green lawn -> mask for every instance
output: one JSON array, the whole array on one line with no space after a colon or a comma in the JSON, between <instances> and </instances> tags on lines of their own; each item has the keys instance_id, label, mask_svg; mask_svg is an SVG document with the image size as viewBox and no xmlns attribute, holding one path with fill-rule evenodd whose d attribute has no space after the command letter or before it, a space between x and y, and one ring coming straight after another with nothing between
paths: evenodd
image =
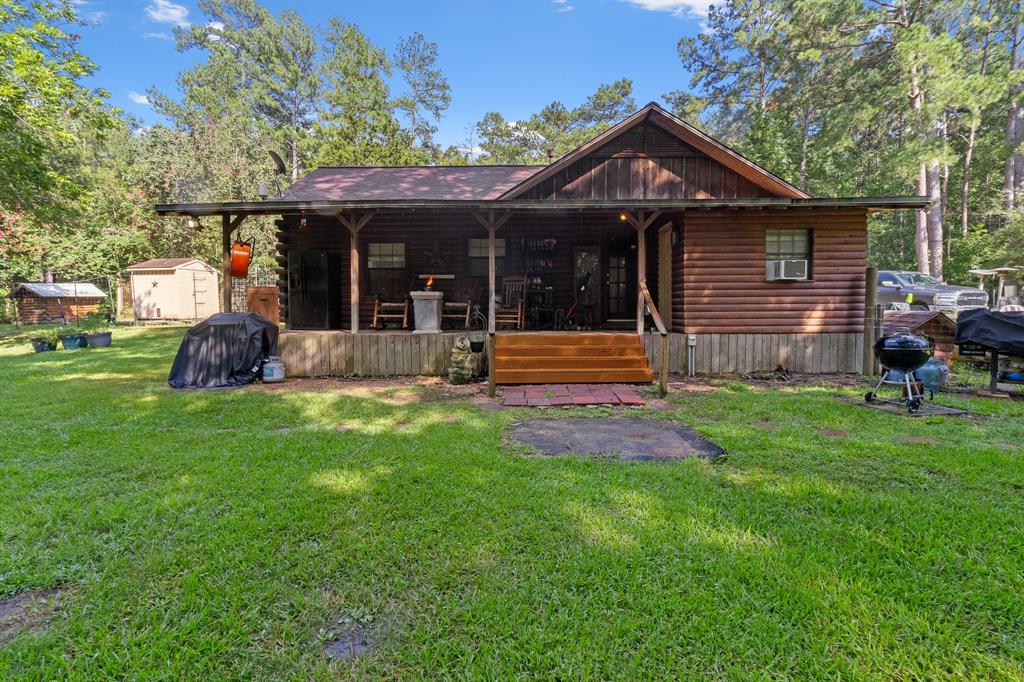
<instances>
[{"instance_id":1,"label":"green lawn","mask_svg":"<svg viewBox=\"0 0 1024 682\"><path fill-rule=\"evenodd\" d=\"M164 381L182 330L117 331L113 348L32 355L24 342L0 341L0 599L28 590L62 587L64 608L47 629L21 634L0 649L0 678L331 679L341 677L746 678L1024 678L1024 403L943 397L982 416L967 420L888 416L836 399L837 389L814 385L777 390L723 382L716 391L672 392L675 413L650 412L691 425L730 452L720 462L622 463L600 459L526 457L503 442L504 426L523 417L565 416L566 412L482 411L469 399L424 386L346 392L292 382L291 389L172 393ZM353 665L325 658L322 643L355 623L368 627L379 647ZM901 435L935 439L924 445L895 440Z\"/></svg>"}]
</instances>

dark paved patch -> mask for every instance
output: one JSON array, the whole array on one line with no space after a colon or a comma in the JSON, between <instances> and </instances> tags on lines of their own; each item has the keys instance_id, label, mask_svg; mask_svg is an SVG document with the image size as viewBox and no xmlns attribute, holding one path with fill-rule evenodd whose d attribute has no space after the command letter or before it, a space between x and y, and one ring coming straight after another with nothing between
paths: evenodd
<instances>
[{"instance_id":1,"label":"dark paved patch","mask_svg":"<svg viewBox=\"0 0 1024 682\"><path fill-rule=\"evenodd\" d=\"M63 590L54 588L24 592L0 600L0 645L4 644L23 631L40 632L55 618L60 608Z\"/></svg>"},{"instance_id":2,"label":"dark paved patch","mask_svg":"<svg viewBox=\"0 0 1024 682\"><path fill-rule=\"evenodd\" d=\"M614 455L623 460L673 460L691 457L713 459L724 454L724 450L682 425L666 420L640 419L611 417L574 419L536 420L511 424L510 433L516 440L531 445L547 455L585 454L596 455Z\"/></svg>"},{"instance_id":3,"label":"dark paved patch","mask_svg":"<svg viewBox=\"0 0 1024 682\"><path fill-rule=\"evenodd\" d=\"M502 405L510 407L537 407L606 405L643 406L645 402L633 386L601 384L546 384L542 385L511 386L502 390Z\"/></svg>"},{"instance_id":4,"label":"dark paved patch","mask_svg":"<svg viewBox=\"0 0 1024 682\"><path fill-rule=\"evenodd\" d=\"M342 660L348 661L368 653L373 650L374 644L364 631L360 629L355 629L350 632L346 633L326 642L324 650L327 655Z\"/></svg>"},{"instance_id":5,"label":"dark paved patch","mask_svg":"<svg viewBox=\"0 0 1024 682\"><path fill-rule=\"evenodd\" d=\"M861 401L856 404L866 407L893 414L899 414L905 416L917 417L934 416L962 416L970 414L967 411L955 408L948 407L929 402L924 402L916 413L909 413L907 407L902 404L875 402L869 403Z\"/></svg>"}]
</instances>

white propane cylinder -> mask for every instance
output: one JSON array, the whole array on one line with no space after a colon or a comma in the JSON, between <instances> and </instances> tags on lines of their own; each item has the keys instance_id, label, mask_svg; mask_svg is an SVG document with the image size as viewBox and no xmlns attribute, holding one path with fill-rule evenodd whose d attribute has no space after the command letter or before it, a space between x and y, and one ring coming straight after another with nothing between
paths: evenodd
<instances>
[{"instance_id":1,"label":"white propane cylinder","mask_svg":"<svg viewBox=\"0 0 1024 682\"><path fill-rule=\"evenodd\" d=\"M262 373L262 379L264 383L279 383L285 381L285 366L280 360L279 356L269 356L268 360L264 363Z\"/></svg>"}]
</instances>

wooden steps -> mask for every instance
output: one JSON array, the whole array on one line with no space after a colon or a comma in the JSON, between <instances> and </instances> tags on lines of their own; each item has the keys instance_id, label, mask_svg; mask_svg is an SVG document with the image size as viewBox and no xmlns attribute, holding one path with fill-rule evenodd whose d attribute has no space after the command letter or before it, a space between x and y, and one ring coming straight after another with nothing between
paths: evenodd
<instances>
[{"instance_id":1,"label":"wooden steps","mask_svg":"<svg viewBox=\"0 0 1024 682\"><path fill-rule=\"evenodd\" d=\"M650 383L653 377L640 336L634 333L594 333L590 332L542 333L500 333L495 336L495 383L500 384L570 383Z\"/></svg>"}]
</instances>

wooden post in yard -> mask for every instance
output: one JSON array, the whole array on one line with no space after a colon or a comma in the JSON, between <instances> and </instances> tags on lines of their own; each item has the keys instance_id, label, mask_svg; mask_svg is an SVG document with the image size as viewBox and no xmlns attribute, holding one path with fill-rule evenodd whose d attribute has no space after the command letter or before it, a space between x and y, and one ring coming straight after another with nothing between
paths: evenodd
<instances>
[{"instance_id":1,"label":"wooden post in yard","mask_svg":"<svg viewBox=\"0 0 1024 682\"><path fill-rule=\"evenodd\" d=\"M876 339L874 338L875 326L873 318L876 312L877 294L877 281L878 273L877 268L869 267L866 271L865 278L864 341L862 374L871 375L874 362L873 346Z\"/></svg>"},{"instance_id":2,"label":"wooden post in yard","mask_svg":"<svg viewBox=\"0 0 1024 682\"><path fill-rule=\"evenodd\" d=\"M358 236L360 231L375 216L375 211L370 211L359 216L356 211L352 211L347 214L339 210L334 216L350 231L350 330L353 335L359 332L359 301L360 257L358 245Z\"/></svg>"}]
</instances>

